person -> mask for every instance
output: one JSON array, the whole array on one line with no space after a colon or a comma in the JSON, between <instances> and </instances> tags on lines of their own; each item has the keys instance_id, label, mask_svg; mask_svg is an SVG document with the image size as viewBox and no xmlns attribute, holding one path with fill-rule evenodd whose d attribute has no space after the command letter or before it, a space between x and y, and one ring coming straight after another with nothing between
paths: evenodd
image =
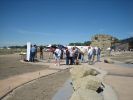
<instances>
[{"instance_id":1,"label":"person","mask_svg":"<svg viewBox=\"0 0 133 100\"><path fill-rule=\"evenodd\" d=\"M33 62L35 61L35 56L36 50L35 45L33 45L31 46L30 55L30 61Z\"/></svg>"},{"instance_id":2,"label":"person","mask_svg":"<svg viewBox=\"0 0 133 100\"><path fill-rule=\"evenodd\" d=\"M86 51L86 49L82 48L81 49L81 62L85 62L84 56Z\"/></svg>"},{"instance_id":3,"label":"person","mask_svg":"<svg viewBox=\"0 0 133 100\"><path fill-rule=\"evenodd\" d=\"M96 52L96 50L94 46L92 49L93 52L92 57L92 62L96 61L95 60Z\"/></svg>"},{"instance_id":4,"label":"person","mask_svg":"<svg viewBox=\"0 0 133 100\"><path fill-rule=\"evenodd\" d=\"M92 64L92 57L93 51L92 47L88 47L88 64Z\"/></svg>"},{"instance_id":5,"label":"person","mask_svg":"<svg viewBox=\"0 0 133 100\"><path fill-rule=\"evenodd\" d=\"M110 56L111 54L111 47L109 47L105 50L107 50L107 55Z\"/></svg>"},{"instance_id":6,"label":"person","mask_svg":"<svg viewBox=\"0 0 133 100\"><path fill-rule=\"evenodd\" d=\"M69 51L70 55L69 59L70 61L70 65L73 65L74 63L74 53L73 48L70 48Z\"/></svg>"},{"instance_id":7,"label":"person","mask_svg":"<svg viewBox=\"0 0 133 100\"><path fill-rule=\"evenodd\" d=\"M61 66L60 65L60 63L61 51L59 48L56 48L54 52L55 60L55 65Z\"/></svg>"},{"instance_id":8,"label":"person","mask_svg":"<svg viewBox=\"0 0 133 100\"><path fill-rule=\"evenodd\" d=\"M40 46L40 59L43 59L43 46Z\"/></svg>"},{"instance_id":9,"label":"person","mask_svg":"<svg viewBox=\"0 0 133 100\"><path fill-rule=\"evenodd\" d=\"M62 47L61 49L61 59L63 59L63 51L64 51Z\"/></svg>"},{"instance_id":10,"label":"person","mask_svg":"<svg viewBox=\"0 0 133 100\"><path fill-rule=\"evenodd\" d=\"M36 44L34 45L35 49L35 57L37 60L37 45Z\"/></svg>"},{"instance_id":11,"label":"person","mask_svg":"<svg viewBox=\"0 0 133 100\"><path fill-rule=\"evenodd\" d=\"M97 61L97 62L101 62L100 61L101 49L99 47L96 49Z\"/></svg>"},{"instance_id":12,"label":"person","mask_svg":"<svg viewBox=\"0 0 133 100\"><path fill-rule=\"evenodd\" d=\"M65 51L66 59L66 65L69 65L70 53L67 47Z\"/></svg>"},{"instance_id":13,"label":"person","mask_svg":"<svg viewBox=\"0 0 133 100\"><path fill-rule=\"evenodd\" d=\"M79 55L79 51L77 47L73 47L74 58L73 56L74 60L73 59L74 63L74 64L78 64L80 62L78 61Z\"/></svg>"}]
</instances>

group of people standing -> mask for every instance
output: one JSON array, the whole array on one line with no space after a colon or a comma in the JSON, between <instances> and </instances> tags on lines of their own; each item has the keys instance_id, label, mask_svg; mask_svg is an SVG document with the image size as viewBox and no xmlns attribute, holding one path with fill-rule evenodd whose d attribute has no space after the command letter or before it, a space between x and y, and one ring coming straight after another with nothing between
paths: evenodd
<instances>
[{"instance_id":1,"label":"group of people standing","mask_svg":"<svg viewBox=\"0 0 133 100\"><path fill-rule=\"evenodd\" d=\"M31 45L30 54L30 60L31 62L35 62L35 58L37 55L37 46L35 45Z\"/></svg>"},{"instance_id":2,"label":"group of people standing","mask_svg":"<svg viewBox=\"0 0 133 100\"><path fill-rule=\"evenodd\" d=\"M30 60L31 62L35 62L35 58L37 58L37 46L35 45L31 45L30 54ZM43 59L43 46L40 46L39 50L40 48L40 59Z\"/></svg>"},{"instance_id":3,"label":"group of people standing","mask_svg":"<svg viewBox=\"0 0 133 100\"><path fill-rule=\"evenodd\" d=\"M100 61L101 49L98 47L88 47L88 62L89 64L93 64L95 60L95 55L97 59L96 61L99 62Z\"/></svg>"},{"instance_id":4,"label":"group of people standing","mask_svg":"<svg viewBox=\"0 0 133 100\"><path fill-rule=\"evenodd\" d=\"M88 49L89 50L80 50L80 49L76 47L70 48L68 49L67 47L65 51L66 59L66 65L70 65L68 64L72 65L75 64L79 64L79 62L82 63L80 62L85 62L85 58L84 57L86 53L88 56L88 64L93 64L95 60L96 57L96 61L99 62L100 61L101 49L98 47L93 47L89 46Z\"/></svg>"},{"instance_id":5,"label":"group of people standing","mask_svg":"<svg viewBox=\"0 0 133 100\"><path fill-rule=\"evenodd\" d=\"M76 47L71 47L73 48L68 48L70 49L66 48L64 54L65 52L66 60L66 65L70 65L68 64L72 65L75 64L79 64L80 61L81 63L84 59L84 54L80 49Z\"/></svg>"},{"instance_id":6,"label":"group of people standing","mask_svg":"<svg viewBox=\"0 0 133 100\"><path fill-rule=\"evenodd\" d=\"M66 65L70 65L77 64L80 62L78 61L82 59L81 58L84 56L83 53L80 51L81 50L75 47L69 49L67 48L60 49L58 46L56 49L55 47L55 50L53 52L55 60L55 65L61 66L60 65L60 59L62 59L64 54L66 61Z\"/></svg>"},{"instance_id":7,"label":"group of people standing","mask_svg":"<svg viewBox=\"0 0 133 100\"><path fill-rule=\"evenodd\" d=\"M55 65L61 66L60 65L60 59L63 59L63 56L66 56L64 57L65 59L66 65L70 65L77 64L84 62L85 62L85 58L84 57L86 53L88 57L88 64L93 64L95 60L96 57L96 61L100 61L100 59L101 49L98 47L93 47L89 46L88 49L85 50L77 48L78 47L73 47L69 48L65 47L67 48L62 48L56 47L52 50L54 57L55 61ZM36 45L32 45L30 51L30 61L33 62L35 61L35 58L37 58L37 47ZM43 46L41 46L39 47L40 53L40 59L43 59L43 48L44 50Z\"/></svg>"}]
</instances>

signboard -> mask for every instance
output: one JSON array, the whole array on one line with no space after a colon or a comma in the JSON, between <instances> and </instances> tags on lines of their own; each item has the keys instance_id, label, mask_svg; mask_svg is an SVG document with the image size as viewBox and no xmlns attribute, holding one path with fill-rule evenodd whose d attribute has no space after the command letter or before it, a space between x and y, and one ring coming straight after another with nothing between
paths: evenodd
<instances>
[{"instance_id":1,"label":"signboard","mask_svg":"<svg viewBox=\"0 0 133 100\"><path fill-rule=\"evenodd\" d=\"M27 42L27 55L26 60L30 61L30 55L31 43L29 42Z\"/></svg>"}]
</instances>

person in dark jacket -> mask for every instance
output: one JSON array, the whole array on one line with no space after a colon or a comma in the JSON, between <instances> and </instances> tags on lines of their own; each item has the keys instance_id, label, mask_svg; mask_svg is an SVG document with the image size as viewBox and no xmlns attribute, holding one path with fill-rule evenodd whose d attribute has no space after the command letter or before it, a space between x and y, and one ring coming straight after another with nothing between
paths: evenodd
<instances>
[{"instance_id":1,"label":"person in dark jacket","mask_svg":"<svg viewBox=\"0 0 133 100\"><path fill-rule=\"evenodd\" d=\"M36 49L35 45L32 45L30 52L30 61L32 62L36 61L35 60Z\"/></svg>"},{"instance_id":2,"label":"person in dark jacket","mask_svg":"<svg viewBox=\"0 0 133 100\"><path fill-rule=\"evenodd\" d=\"M65 51L66 57L66 65L69 65L70 55L70 53L67 47Z\"/></svg>"}]
</instances>

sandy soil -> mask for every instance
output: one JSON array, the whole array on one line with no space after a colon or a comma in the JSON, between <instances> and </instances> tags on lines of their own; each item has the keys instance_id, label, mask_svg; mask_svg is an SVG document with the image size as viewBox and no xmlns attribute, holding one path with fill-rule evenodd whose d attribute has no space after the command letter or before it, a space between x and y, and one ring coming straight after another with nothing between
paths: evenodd
<instances>
[{"instance_id":1,"label":"sandy soil","mask_svg":"<svg viewBox=\"0 0 133 100\"><path fill-rule=\"evenodd\" d=\"M129 59L133 59L133 56L123 57L124 56L119 56L117 57L112 57L111 59L118 61L124 62L128 60Z\"/></svg>"},{"instance_id":2,"label":"sandy soil","mask_svg":"<svg viewBox=\"0 0 133 100\"><path fill-rule=\"evenodd\" d=\"M117 94L119 100L133 100L133 92L132 94L133 86L133 77L122 76L112 75L107 75L105 79L106 83L112 86L115 91Z\"/></svg>"},{"instance_id":3,"label":"sandy soil","mask_svg":"<svg viewBox=\"0 0 133 100\"><path fill-rule=\"evenodd\" d=\"M5 100L51 100L51 99L56 92L64 83L70 76L69 69L47 76L43 77L25 85L21 86L21 87L16 89L14 92L9 95L9 97L6 97ZM105 82L113 87L117 94L118 94L119 100L133 100L132 89L133 91L133 68L129 67L124 67L114 64L109 64L101 62L97 62L93 65L90 66L95 67L108 71L108 75L105 78ZM8 77L12 77L12 76L29 72L33 72L39 70L45 69L49 69L48 66L22 63L19 60L19 56L17 55L7 55L5 56L0 56L0 80L4 79Z\"/></svg>"},{"instance_id":4,"label":"sandy soil","mask_svg":"<svg viewBox=\"0 0 133 100\"><path fill-rule=\"evenodd\" d=\"M17 89L7 97L3 100L51 100L54 95L58 89L62 87L62 86L69 77L69 74L70 76L69 70L66 70L59 72L55 74L50 75L45 77L43 77L37 80L23 86Z\"/></svg>"},{"instance_id":5,"label":"sandy soil","mask_svg":"<svg viewBox=\"0 0 133 100\"><path fill-rule=\"evenodd\" d=\"M62 71L48 76L43 77L29 83L19 87L19 88L16 89L10 94L6 97L3 99L10 100L51 100L51 99L56 92L65 82L70 76L69 69L65 70L59 70ZM18 54L12 54L8 55L0 55L0 80L6 79L10 77L14 77L14 76L23 74L37 71L42 70L47 70L56 69L54 68L48 68L50 67L46 65L42 65L34 64L24 63L20 62L20 58Z\"/></svg>"},{"instance_id":6,"label":"sandy soil","mask_svg":"<svg viewBox=\"0 0 133 100\"><path fill-rule=\"evenodd\" d=\"M122 52L118 55L112 56L111 55L111 59L122 62L124 62L130 59L133 59L133 52L124 52L126 53Z\"/></svg>"},{"instance_id":7,"label":"sandy soil","mask_svg":"<svg viewBox=\"0 0 133 100\"><path fill-rule=\"evenodd\" d=\"M17 54L11 54L9 55L0 55L0 80L3 79L14 76L15 75L17 75L25 73L32 72L40 70L46 69L49 67L45 65L46 66L42 65L37 65L24 63L20 62L20 56Z\"/></svg>"},{"instance_id":8,"label":"sandy soil","mask_svg":"<svg viewBox=\"0 0 133 100\"><path fill-rule=\"evenodd\" d=\"M92 66L99 68L103 70L106 70L108 73L108 75L106 75L104 82L105 80L105 84L106 83L113 87L113 88L116 92L119 100L133 100L132 89L133 91L133 66L132 68L130 67L124 67L114 64L109 64L101 62L98 63L96 63L96 64Z\"/></svg>"}]
</instances>

